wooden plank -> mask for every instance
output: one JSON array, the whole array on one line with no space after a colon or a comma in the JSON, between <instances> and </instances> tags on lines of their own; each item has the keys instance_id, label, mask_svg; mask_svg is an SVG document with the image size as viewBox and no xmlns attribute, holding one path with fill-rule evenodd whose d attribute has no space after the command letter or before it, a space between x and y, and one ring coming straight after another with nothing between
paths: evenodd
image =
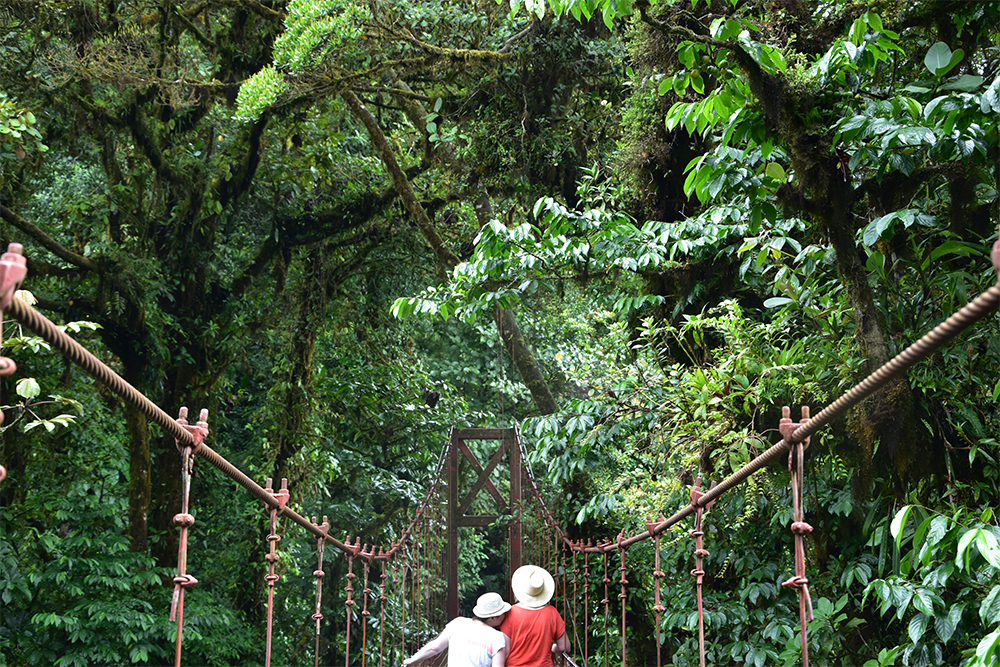
<instances>
[{"instance_id":1,"label":"wooden plank","mask_svg":"<svg viewBox=\"0 0 1000 667\"><path fill-rule=\"evenodd\" d=\"M469 428L465 429L458 429L453 432L453 438L462 439L488 439L503 440L505 431L510 429L484 428Z\"/></svg>"},{"instance_id":2,"label":"wooden plank","mask_svg":"<svg viewBox=\"0 0 1000 667\"><path fill-rule=\"evenodd\" d=\"M475 455L464 441L458 439L457 443L458 447L477 473L478 477L472 488L459 505L458 516L464 516L480 491L484 486L495 500L501 512L505 513L509 511L506 501L489 477L506 452L506 442L502 442L498 450L493 456L484 470Z\"/></svg>"},{"instance_id":3,"label":"wooden plank","mask_svg":"<svg viewBox=\"0 0 1000 667\"><path fill-rule=\"evenodd\" d=\"M496 515L467 515L459 518L459 526L464 527L487 527L495 523L500 518Z\"/></svg>"}]
</instances>

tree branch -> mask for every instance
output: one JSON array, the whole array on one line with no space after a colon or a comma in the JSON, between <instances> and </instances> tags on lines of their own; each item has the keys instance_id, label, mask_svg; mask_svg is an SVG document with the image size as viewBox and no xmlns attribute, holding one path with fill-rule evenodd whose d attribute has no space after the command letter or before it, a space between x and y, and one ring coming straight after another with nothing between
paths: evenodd
<instances>
[{"instance_id":1,"label":"tree branch","mask_svg":"<svg viewBox=\"0 0 1000 667\"><path fill-rule=\"evenodd\" d=\"M216 6L223 6L238 9L242 9L261 17L270 20L278 20L283 21L286 16L285 12L272 9L261 3L254 0L212 0L199 3L183 11L184 17L194 17L211 7Z\"/></svg>"},{"instance_id":2,"label":"tree branch","mask_svg":"<svg viewBox=\"0 0 1000 667\"><path fill-rule=\"evenodd\" d=\"M28 235L42 246L58 257L76 266L99 274L101 268L99 263L92 259L75 253L56 241L44 231L5 206L0 205L0 217L10 224Z\"/></svg>"},{"instance_id":3,"label":"tree branch","mask_svg":"<svg viewBox=\"0 0 1000 667\"><path fill-rule=\"evenodd\" d=\"M420 205L412 186L399 164L377 121L351 90L340 93L355 116L365 127L383 162L393 181L395 188L408 211L431 246L440 264L439 276L443 279L446 273L443 269L451 270L459 263L459 259L450 249L445 246L424 208Z\"/></svg>"}]
</instances>

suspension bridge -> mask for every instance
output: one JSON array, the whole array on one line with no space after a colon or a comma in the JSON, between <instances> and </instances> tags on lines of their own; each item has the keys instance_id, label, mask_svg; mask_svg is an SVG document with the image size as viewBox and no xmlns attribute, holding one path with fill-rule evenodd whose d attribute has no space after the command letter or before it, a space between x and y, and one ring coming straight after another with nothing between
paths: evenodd
<instances>
[{"instance_id":1,"label":"suspension bridge","mask_svg":"<svg viewBox=\"0 0 1000 667\"><path fill-rule=\"evenodd\" d=\"M320 640L332 634L342 634L344 667L396 665L420 646L430 628L439 628L459 613L459 528L504 525L507 530L507 575L524 563L540 565L554 575L558 589L552 603L566 620L570 651L559 658L567 664L593 667L609 665L609 655L624 667L633 664L626 641L629 548L642 541L653 540L653 591L643 591L655 630L656 666L661 666L660 617L666 611L661 602L660 536L668 529L691 516L692 557L701 666L706 665L702 596L704 547L701 517L714 501L764 467L787 460L791 483L794 575L781 584L798 592L802 666L809 667L807 624L812 614L803 538L813 529L806 521L801 501L806 449L812 435L890 381L904 373L1000 306L1000 239L993 246L992 262L999 281L814 416L803 406L800 420L794 422L787 406L778 426L782 439L732 475L703 490L700 479L691 487L690 502L671 516L650 519L641 533L572 541L547 506L528 461L525 445L517 429L451 429L421 504L398 539L387 545L369 545L349 536L342 540L330 534L329 520L301 516L290 505L291 493L283 479L275 489L271 478L259 485L208 445L208 412L204 409L191 425L186 407L173 419L49 320L14 295L27 273L21 245L12 243L0 259L0 308L174 437L181 460L182 511L173 518L180 535L170 617L176 624L175 665L183 665L184 599L197 583L187 559L188 532L194 522L190 485L195 459L202 459L262 501L270 518L266 559L267 623L264 665L271 666L272 628L283 620L274 616L274 591L279 584L279 517L310 533L315 540L315 666L320 664ZM324 551L329 546L346 556L344 611L323 613ZM497 514L472 515L468 513L483 491L494 500ZM478 460L469 441L494 441L497 447L485 465ZM592 636L620 636L619 646L591 646ZM14 361L0 356L0 375L11 375L17 369ZM462 482L471 470L476 480L463 493ZM501 468L508 472L502 485L495 481ZM596 630L589 623L603 617L603 627ZM0 482L7 473L0 465Z\"/></svg>"}]
</instances>

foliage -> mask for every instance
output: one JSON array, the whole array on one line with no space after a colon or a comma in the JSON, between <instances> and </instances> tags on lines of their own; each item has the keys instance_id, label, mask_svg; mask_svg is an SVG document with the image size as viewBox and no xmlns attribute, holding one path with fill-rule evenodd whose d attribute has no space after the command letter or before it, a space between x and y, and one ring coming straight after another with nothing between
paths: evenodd
<instances>
[{"instance_id":1,"label":"foliage","mask_svg":"<svg viewBox=\"0 0 1000 667\"><path fill-rule=\"evenodd\" d=\"M43 153L49 149L43 142L43 138L37 127L37 118L30 110L17 106L4 91L0 91L0 160L9 160L12 156L23 160L29 151Z\"/></svg>"}]
</instances>

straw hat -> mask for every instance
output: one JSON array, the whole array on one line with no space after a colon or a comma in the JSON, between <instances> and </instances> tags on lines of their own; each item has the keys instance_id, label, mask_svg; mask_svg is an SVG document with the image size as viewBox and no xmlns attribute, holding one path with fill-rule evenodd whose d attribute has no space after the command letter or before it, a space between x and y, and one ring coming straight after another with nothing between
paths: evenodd
<instances>
[{"instance_id":1,"label":"straw hat","mask_svg":"<svg viewBox=\"0 0 1000 667\"><path fill-rule=\"evenodd\" d=\"M510 610L511 605L503 600L499 593L491 592L483 595L478 598L477 603L473 610L473 614L480 619L492 618L500 615Z\"/></svg>"},{"instance_id":2,"label":"straw hat","mask_svg":"<svg viewBox=\"0 0 1000 667\"><path fill-rule=\"evenodd\" d=\"M554 595L555 583L553 577L544 569L535 565L524 565L516 570L512 576L511 583L513 594L522 605L530 609L537 609L545 606Z\"/></svg>"}]
</instances>

